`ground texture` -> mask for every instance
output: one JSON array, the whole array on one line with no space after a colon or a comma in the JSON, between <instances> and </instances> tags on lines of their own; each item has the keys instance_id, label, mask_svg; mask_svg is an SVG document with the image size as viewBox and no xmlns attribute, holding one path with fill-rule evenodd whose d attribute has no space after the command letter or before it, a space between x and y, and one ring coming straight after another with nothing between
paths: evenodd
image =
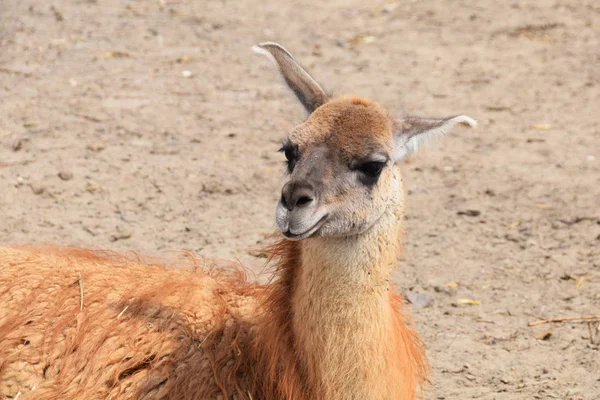
<instances>
[{"instance_id":1,"label":"ground texture","mask_svg":"<svg viewBox=\"0 0 600 400\"><path fill-rule=\"evenodd\" d=\"M304 118L302 110L277 79L273 66L250 51L252 43L275 39L289 48L327 89L336 94L356 94L372 98L399 115L443 116L465 113L481 121L476 131L458 130L403 165L408 194L407 238L397 277L398 288L414 300L412 313L427 345L433 371L427 399L600 399L600 337L594 324L567 322L528 327L527 323L542 318L600 314L600 7L596 1L402 1L225 1L5 0L0 5L0 241L4 243L39 242L130 250L168 257L169 251L187 248L211 257L238 258L259 273L264 260L256 250L274 229L274 209L281 183L283 156L275 151L290 128Z\"/></svg>"}]
</instances>

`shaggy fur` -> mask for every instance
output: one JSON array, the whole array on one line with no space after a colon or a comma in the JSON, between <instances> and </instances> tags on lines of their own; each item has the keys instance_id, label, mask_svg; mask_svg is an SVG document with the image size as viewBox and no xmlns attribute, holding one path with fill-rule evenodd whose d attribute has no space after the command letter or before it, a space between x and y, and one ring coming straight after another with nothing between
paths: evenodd
<instances>
[{"instance_id":1,"label":"shaggy fur","mask_svg":"<svg viewBox=\"0 0 600 400\"><path fill-rule=\"evenodd\" d=\"M170 268L157 263L144 263L137 257L126 257L113 253L61 248L5 247L0 249L0 398L37 399L76 399L93 398L116 399L314 399L318 388L307 376L306 365L296 347L292 319L292 299L297 273L301 267L301 242L282 241L270 248L280 278L266 287L248 284L242 270L233 265L222 265L218 268L202 265L200 259L192 258L193 270ZM388 355L409 366L403 379L408 388L408 398L414 397L414 390L424 379L424 359L420 343L404 323L399 297L391 295L395 319L390 329L396 331L400 351Z\"/></svg>"},{"instance_id":2,"label":"shaggy fur","mask_svg":"<svg viewBox=\"0 0 600 400\"><path fill-rule=\"evenodd\" d=\"M251 332L257 321L257 295L262 289L248 285L239 269L229 268L214 270L204 267L199 271L172 269L159 264L147 264L111 253L59 248L0 248L0 390L0 397L14 398L20 391L22 399L184 399L243 398L248 396L246 363L249 352ZM83 307L81 311L80 273L83 285Z\"/></svg>"}]
</instances>

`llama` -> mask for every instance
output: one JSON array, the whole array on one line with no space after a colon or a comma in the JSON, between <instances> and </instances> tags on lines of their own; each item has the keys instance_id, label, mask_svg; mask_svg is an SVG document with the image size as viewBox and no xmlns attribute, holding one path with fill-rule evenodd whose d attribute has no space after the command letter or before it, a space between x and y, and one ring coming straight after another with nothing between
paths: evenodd
<instances>
[{"instance_id":1,"label":"llama","mask_svg":"<svg viewBox=\"0 0 600 400\"><path fill-rule=\"evenodd\" d=\"M288 174L276 211L276 224L282 236L269 250L278 278L268 285L254 285L246 280L243 269L224 262L217 266L185 253L193 269L172 268L151 260L108 252L48 246L0 246L0 399L415 399L429 372L423 345L411 326L400 296L392 292L391 275L397 263L405 205L404 190L398 162L421 146L426 139L444 134L456 124L477 125L467 115L440 119L407 118L394 119L378 103L359 97L331 98L282 46L268 41L253 48L270 58L310 116L291 131L283 144Z\"/></svg>"}]
</instances>

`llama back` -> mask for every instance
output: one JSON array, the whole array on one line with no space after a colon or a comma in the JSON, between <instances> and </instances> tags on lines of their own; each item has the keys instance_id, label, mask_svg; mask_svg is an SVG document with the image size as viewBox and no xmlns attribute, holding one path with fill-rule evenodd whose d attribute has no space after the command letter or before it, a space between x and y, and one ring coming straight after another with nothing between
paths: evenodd
<instances>
[{"instance_id":1,"label":"llama back","mask_svg":"<svg viewBox=\"0 0 600 400\"><path fill-rule=\"evenodd\" d=\"M247 284L242 269L220 267L212 271L193 257L193 270L175 269L156 263L149 264L113 253L51 247L41 248L0 247L0 386L0 398L17 396L21 392L21 399L132 398L139 399L150 398L155 399L242 398L246 397L251 383L243 379L248 375L247 355L258 314L256 295L262 288Z\"/></svg>"}]
</instances>

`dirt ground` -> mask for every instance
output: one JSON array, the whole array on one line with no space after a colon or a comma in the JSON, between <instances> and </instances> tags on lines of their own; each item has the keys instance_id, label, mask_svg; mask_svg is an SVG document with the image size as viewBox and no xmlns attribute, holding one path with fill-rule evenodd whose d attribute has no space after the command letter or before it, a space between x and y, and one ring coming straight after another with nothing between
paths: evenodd
<instances>
[{"instance_id":1,"label":"dirt ground","mask_svg":"<svg viewBox=\"0 0 600 400\"><path fill-rule=\"evenodd\" d=\"M272 65L249 50L253 43L273 39L285 45L331 93L363 95L377 100L399 115L445 116L464 113L478 119L481 127L474 131L458 129L402 166L408 191L407 238L397 277L400 290L428 301L410 306L419 331L426 342L433 372L427 399L600 399L600 335L592 324L567 322L528 327L527 323L542 318L600 314L600 4L594 0L460 1L232 1L4 0L0 6L0 243L47 242L98 248L129 249L152 255L168 255L170 251L188 247L210 257L237 258L258 272L264 261L253 252L275 228L274 211L282 179L283 156L275 151L290 127L304 119L302 108L283 87Z\"/></svg>"}]
</instances>

